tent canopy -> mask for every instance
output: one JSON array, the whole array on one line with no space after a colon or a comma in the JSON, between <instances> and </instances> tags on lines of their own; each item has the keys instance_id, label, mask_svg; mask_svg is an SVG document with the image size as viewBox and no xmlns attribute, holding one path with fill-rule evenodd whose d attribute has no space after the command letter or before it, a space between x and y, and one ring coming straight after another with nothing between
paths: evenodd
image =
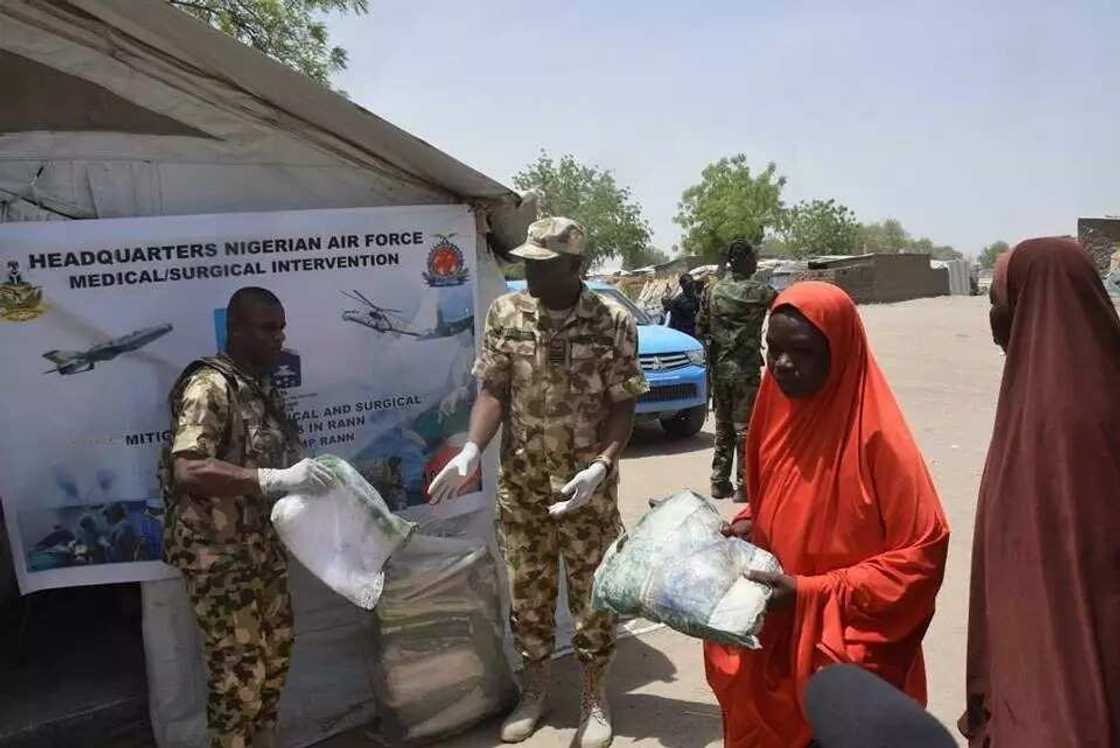
<instances>
[{"instance_id":1,"label":"tent canopy","mask_svg":"<svg viewBox=\"0 0 1120 748\"><path fill-rule=\"evenodd\" d=\"M520 242L536 209L510 189L333 92L163 2L148 0L6 0L0 7L0 60L12 81L0 119L0 221L62 219L462 202L480 207L489 220L492 246L500 252Z\"/></svg>"}]
</instances>

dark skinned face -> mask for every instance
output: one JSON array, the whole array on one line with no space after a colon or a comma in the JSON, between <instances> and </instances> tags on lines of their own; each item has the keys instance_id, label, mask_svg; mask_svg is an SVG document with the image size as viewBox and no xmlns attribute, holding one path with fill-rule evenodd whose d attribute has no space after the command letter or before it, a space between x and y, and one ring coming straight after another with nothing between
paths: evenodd
<instances>
[{"instance_id":1,"label":"dark skinned face","mask_svg":"<svg viewBox=\"0 0 1120 748\"><path fill-rule=\"evenodd\" d=\"M547 308L562 309L570 307L577 300L580 287L580 258L569 256L562 256L553 260L541 261L525 260L527 288L531 296L540 300Z\"/></svg>"},{"instance_id":2,"label":"dark skinned face","mask_svg":"<svg viewBox=\"0 0 1120 748\"><path fill-rule=\"evenodd\" d=\"M994 343L1002 350L1006 352L1010 337L1012 316L1009 305L1005 302L997 298L994 285L989 292L990 305L989 320Z\"/></svg>"},{"instance_id":3,"label":"dark skinned face","mask_svg":"<svg viewBox=\"0 0 1120 748\"><path fill-rule=\"evenodd\" d=\"M758 262L756 254L752 252L748 254L738 254L730 265L733 272L749 276L754 275L758 267Z\"/></svg>"},{"instance_id":4,"label":"dark skinned face","mask_svg":"<svg viewBox=\"0 0 1120 748\"><path fill-rule=\"evenodd\" d=\"M230 354L249 365L258 372L266 372L274 368L278 364L285 338L286 317L282 306L264 303L254 303L242 311L240 318L231 325L229 343Z\"/></svg>"},{"instance_id":5,"label":"dark skinned face","mask_svg":"<svg viewBox=\"0 0 1120 748\"><path fill-rule=\"evenodd\" d=\"M680 281L680 285L684 294L691 296L694 295L696 290L696 285L694 280L689 276L685 276Z\"/></svg>"},{"instance_id":6,"label":"dark skinned face","mask_svg":"<svg viewBox=\"0 0 1120 748\"><path fill-rule=\"evenodd\" d=\"M791 399L801 399L811 397L820 391L827 381L830 369L830 354L827 338L797 311L790 308L782 308L771 314L767 336L767 366L782 392Z\"/></svg>"}]
</instances>

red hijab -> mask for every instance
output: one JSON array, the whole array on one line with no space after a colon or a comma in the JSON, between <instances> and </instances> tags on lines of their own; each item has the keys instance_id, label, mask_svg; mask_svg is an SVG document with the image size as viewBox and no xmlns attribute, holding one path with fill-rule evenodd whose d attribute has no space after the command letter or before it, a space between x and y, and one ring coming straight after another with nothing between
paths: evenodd
<instances>
[{"instance_id":1,"label":"red hijab","mask_svg":"<svg viewBox=\"0 0 1120 748\"><path fill-rule=\"evenodd\" d=\"M1060 747L1120 745L1120 425L1120 320L1088 255L1072 239L1048 238L1027 240L1000 258L993 284L993 320L1002 320L1007 336L1006 358L995 426L980 491L973 548L968 645L967 712L959 724L974 746Z\"/></svg>"},{"instance_id":2,"label":"red hijab","mask_svg":"<svg viewBox=\"0 0 1120 748\"><path fill-rule=\"evenodd\" d=\"M797 596L793 609L775 610L767 618L758 652L706 643L707 677L722 707L727 748L800 748L812 740L803 707L804 688L810 676L820 668L838 662L859 664L925 703L925 682L920 643L932 616L945 565L949 532L934 486L898 406L868 346L864 329L853 302L842 290L828 283L797 283L779 296L772 308L793 307L827 337L830 351L830 371L824 389L807 399L787 399L769 373L764 377L753 413L746 445L750 506L741 516L753 516L752 542L774 553L787 573L797 578Z\"/></svg>"}]
</instances>

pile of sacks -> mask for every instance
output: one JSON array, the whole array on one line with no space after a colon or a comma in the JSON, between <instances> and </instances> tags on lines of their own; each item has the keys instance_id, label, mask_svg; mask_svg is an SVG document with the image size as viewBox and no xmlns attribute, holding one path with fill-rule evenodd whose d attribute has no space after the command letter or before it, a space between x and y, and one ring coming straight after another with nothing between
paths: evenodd
<instances>
[{"instance_id":1,"label":"pile of sacks","mask_svg":"<svg viewBox=\"0 0 1120 748\"><path fill-rule=\"evenodd\" d=\"M284 545L308 570L336 592L363 609L372 610L376 656L371 663L372 687L382 732L395 743L439 740L509 709L516 695L504 647L504 626L498 587L500 577L488 545L480 539L462 538L462 517L420 526L394 515L379 495L352 466L337 457L323 456L317 460L329 468L336 479L326 491L307 495L291 494L276 502L271 519Z\"/></svg>"}]
</instances>

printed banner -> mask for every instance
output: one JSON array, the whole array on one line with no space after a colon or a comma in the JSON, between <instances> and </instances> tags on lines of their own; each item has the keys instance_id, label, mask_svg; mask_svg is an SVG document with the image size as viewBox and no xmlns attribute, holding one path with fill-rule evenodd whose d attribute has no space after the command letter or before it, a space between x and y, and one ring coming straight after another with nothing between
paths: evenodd
<instances>
[{"instance_id":1,"label":"printed banner","mask_svg":"<svg viewBox=\"0 0 1120 748\"><path fill-rule=\"evenodd\" d=\"M162 578L174 573L160 562L163 510L156 470L160 447L171 438L167 395L178 374L193 359L219 352L225 344L225 308L231 293L245 286L262 286L277 294L287 311L287 340L282 361L271 377L286 393L309 454L337 454L359 469L393 509L414 514L426 501L426 484L465 441L474 390L469 372L475 354L476 244L474 215L465 206L424 206L0 225L0 344L4 349L0 400L0 495L21 590ZM468 487L463 507L481 504L480 482Z\"/></svg>"}]
</instances>

